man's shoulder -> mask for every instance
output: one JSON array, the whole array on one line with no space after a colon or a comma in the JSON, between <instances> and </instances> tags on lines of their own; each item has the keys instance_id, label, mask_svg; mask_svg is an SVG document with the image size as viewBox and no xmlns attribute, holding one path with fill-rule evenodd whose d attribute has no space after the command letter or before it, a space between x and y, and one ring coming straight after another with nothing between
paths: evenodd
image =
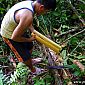
<instances>
[{"instance_id":1,"label":"man's shoulder","mask_svg":"<svg viewBox=\"0 0 85 85\"><path fill-rule=\"evenodd\" d=\"M23 10L19 10L21 11L19 12L22 17L33 18L33 15L31 11L27 9L21 9Z\"/></svg>"}]
</instances>

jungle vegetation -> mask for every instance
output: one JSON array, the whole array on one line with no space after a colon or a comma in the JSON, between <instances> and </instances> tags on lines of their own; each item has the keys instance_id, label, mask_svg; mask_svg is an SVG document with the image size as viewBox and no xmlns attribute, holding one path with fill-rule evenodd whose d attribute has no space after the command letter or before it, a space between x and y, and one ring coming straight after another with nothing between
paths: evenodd
<instances>
[{"instance_id":1,"label":"jungle vegetation","mask_svg":"<svg viewBox=\"0 0 85 85\"><path fill-rule=\"evenodd\" d=\"M58 44L62 46L62 50L61 50L59 55L62 59L62 62L63 66L67 66L68 68L66 69L69 69L63 73L63 71L59 74L61 79L62 85L66 85L81 84L81 85L85 84L85 0L56 0L57 2L55 11L51 11L44 15L38 16L34 16L34 24L33 24L36 30L37 30L44 35L47 36L49 35L52 40ZM0 37L0 85L55 85L55 79L53 75L51 74L50 69L47 73L43 74L40 75L33 78L31 78L30 71L23 63L19 63L16 58L14 54L12 52L3 41L1 35ZM37 57L43 57L43 61L42 63L37 66L40 67L47 68L45 67L49 64L48 63L47 57L42 49L42 45L40 45L40 43L35 42L35 47L33 52L32 55L34 58ZM5 14L11 6L23 0L0 0L0 25ZM13 62L10 61L10 57L12 58L13 56L16 61L16 68L13 67L13 63ZM63 70L61 69L55 69L58 70ZM65 76L64 76L61 75L65 74ZM67 74L68 77L66 77ZM64 73L66 72L66 74ZM60 83L59 85L61 85Z\"/></svg>"}]
</instances>

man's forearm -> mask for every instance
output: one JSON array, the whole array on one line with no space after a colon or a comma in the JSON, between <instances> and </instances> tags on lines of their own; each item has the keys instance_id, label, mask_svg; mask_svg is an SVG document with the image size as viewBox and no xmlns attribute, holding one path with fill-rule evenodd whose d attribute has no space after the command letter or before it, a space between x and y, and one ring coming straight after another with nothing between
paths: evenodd
<instances>
[{"instance_id":1,"label":"man's forearm","mask_svg":"<svg viewBox=\"0 0 85 85\"><path fill-rule=\"evenodd\" d=\"M29 28L29 29L32 33L34 31L34 27L31 25Z\"/></svg>"},{"instance_id":2,"label":"man's forearm","mask_svg":"<svg viewBox=\"0 0 85 85\"><path fill-rule=\"evenodd\" d=\"M31 38L19 37L15 37L17 38L10 38L14 41L19 42L32 42Z\"/></svg>"}]
</instances>

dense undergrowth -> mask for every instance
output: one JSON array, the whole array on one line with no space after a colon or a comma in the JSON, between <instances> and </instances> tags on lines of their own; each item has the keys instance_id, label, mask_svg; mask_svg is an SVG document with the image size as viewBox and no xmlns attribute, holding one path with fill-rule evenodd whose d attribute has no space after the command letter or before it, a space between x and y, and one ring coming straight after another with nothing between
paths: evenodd
<instances>
[{"instance_id":1,"label":"dense undergrowth","mask_svg":"<svg viewBox=\"0 0 85 85\"><path fill-rule=\"evenodd\" d=\"M83 64L81 65L85 66L85 0L57 0L57 6L55 10L56 11L48 12L47 14L43 15L37 17L36 15L34 18L34 26L36 30L37 30L46 36L49 35L51 36L51 39L62 46L62 51L61 49L60 55L63 59L63 64L64 66L68 66L69 72L70 70L71 78L69 79L65 79L63 80L63 84L66 85L66 84L70 79L73 83L77 83L77 85L80 81L80 84L84 84L85 82L85 70L81 70L83 69L79 66L80 65ZM15 70L12 66L12 64L9 60L8 57L10 56L14 56L14 55L5 44L6 43L3 43L1 36L0 38L0 85L26 85L28 77L28 75L30 72L28 68L24 65L23 67L23 64L17 62L17 67ZM54 85L50 82L54 80L54 78L50 73L50 72L43 75L39 76L38 77L33 79L35 84L33 85ZM18 2L18 0L0 0L0 24L3 18L3 17L8 9L14 4ZM37 56L39 57L43 55L41 49L40 51L38 47L33 53L33 56ZM45 60L43 61L45 65L47 64L47 60ZM75 60L79 62L79 63L79 65L77 63L76 65ZM19 69L18 66L21 65L21 66ZM20 78L24 77L23 78L23 79ZM7 84L8 83L10 84Z\"/></svg>"}]
</instances>

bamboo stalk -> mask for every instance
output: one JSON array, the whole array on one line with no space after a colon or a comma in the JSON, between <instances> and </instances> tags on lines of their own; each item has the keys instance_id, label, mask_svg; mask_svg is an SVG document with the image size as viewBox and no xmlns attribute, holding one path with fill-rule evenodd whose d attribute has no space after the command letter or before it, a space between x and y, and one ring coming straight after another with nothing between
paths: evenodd
<instances>
[{"instance_id":1,"label":"bamboo stalk","mask_svg":"<svg viewBox=\"0 0 85 85\"><path fill-rule=\"evenodd\" d=\"M59 53L59 49L54 46L48 42L45 41L38 36L36 34L36 40L42 44L43 44L57 53ZM33 36L33 33L32 34Z\"/></svg>"},{"instance_id":2,"label":"bamboo stalk","mask_svg":"<svg viewBox=\"0 0 85 85\"><path fill-rule=\"evenodd\" d=\"M61 50L61 46L57 44L51 40L40 33L37 31L35 30L32 32L36 34L45 41L48 42L58 49L59 49L59 52Z\"/></svg>"}]
</instances>

